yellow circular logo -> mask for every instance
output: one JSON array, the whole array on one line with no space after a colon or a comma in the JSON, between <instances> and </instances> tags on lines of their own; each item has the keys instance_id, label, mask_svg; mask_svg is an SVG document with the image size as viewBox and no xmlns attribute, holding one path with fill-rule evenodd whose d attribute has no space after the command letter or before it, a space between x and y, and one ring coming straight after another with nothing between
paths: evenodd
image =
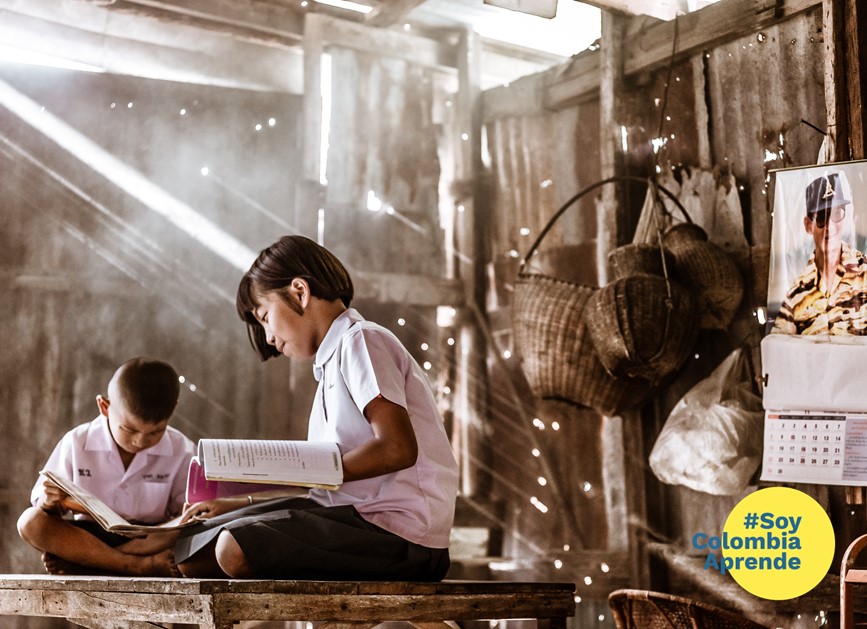
<instances>
[{"instance_id":1,"label":"yellow circular logo","mask_svg":"<svg viewBox=\"0 0 867 629\"><path fill-rule=\"evenodd\" d=\"M743 498L729 514L720 538L694 536L693 543L697 548L705 547L709 552L705 567L727 572L746 590L759 597L774 600L784 600L801 596L815 587L827 573L830 567L835 548L834 531L828 515L815 500L803 492L791 488L773 487L759 490Z\"/></svg>"}]
</instances>

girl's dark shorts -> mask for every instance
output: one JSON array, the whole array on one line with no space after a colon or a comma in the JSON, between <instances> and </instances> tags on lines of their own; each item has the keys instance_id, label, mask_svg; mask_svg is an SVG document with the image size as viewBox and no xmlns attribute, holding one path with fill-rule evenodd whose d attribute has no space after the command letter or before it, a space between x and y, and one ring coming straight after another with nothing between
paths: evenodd
<instances>
[{"instance_id":1,"label":"girl's dark shorts","mask_svg":"<svg viewBox=\"0 0 867 629\"><path fill-rule=\"evenodd\" d=\"M230 531L243 553L256 578L269 579L438 581L444 578L450 564L448 549L434 549L412 543L363 519L353 506L326 507L306 498L279 498L239 509L183 529L175 547L175 561L181 564L201 550L213 553L216 538L222 530Z\"/></svg>"}]
</instances>

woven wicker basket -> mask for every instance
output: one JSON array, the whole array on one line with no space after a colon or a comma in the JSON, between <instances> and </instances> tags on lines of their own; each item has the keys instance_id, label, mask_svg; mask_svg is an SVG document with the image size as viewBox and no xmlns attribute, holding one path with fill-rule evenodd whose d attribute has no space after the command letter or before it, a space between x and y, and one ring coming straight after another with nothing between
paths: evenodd
<instances>
[{"instance_id":1,"label":"woven wicker basket","mask_svg":"<svg viewBox=\"0 0 867 629\"><path fill-rule=\"evenodd\" d=\"M700 226L690 223L678 223L670 227L665 233L663 242L665 247L670 251L674 260L673 277L696 294L701 329L715 329L724 330L728 328L742 300L744 289L742 276L732 259L719 247L707 241L707 234Z\"/></svg>"},{"instance_id":2,"label":"woven wicker basket","mask_svg":"<svg viewBox=\"0 0 867 629\"><path fill-rule=\"evenodd\" d=\"M681 368L690 354L698 332L695 299L690 291L666 277L644 273L640 273L618 279L596 292L585 305L584 320L598 357L607 371L617 377L641 377L655 384Z\"/></svg>"},{"instance_id":3,"label":"woven wicker basket","mask_svg":"<svg viewBox=\"0 0 867 629\"><path fill-rule=\"evenodd\" d=\"M665 272L665 267L669 267L674 263L669 251L661 250L659 246L647 243L630 243L616 248L609 253L608 258L609 274L615 280L639 274L647 274L663 276ZM662 261L665 256L665 266Z\"/></svg>"},{"instance_id":4,"label":"woven wicker basket","mask_svg":"<svg viewBox=\"0 0 867 629\"><path fill-rule=\"evenodd\" d=\"M605 415L614 415L641 404L651 392L650 382L637 379L618 379L609 374L597 357L583 319L585 303L598 289L539 275L520 275L515 286L513 300L513 333L515 342L522 359L522 368L534 394L543 399L563 400L591 408Z\"/></svg>"},{"instance_id":5,"label":"woven wicker basket","mask_svg":"<svg viewBox=\"0 0 867 629\"><path fill-rule=\"evenodd\" d=\"M608 599L609 605L612 610L617 629L766 629L764 626L734 612L700 601L670 594L644 590L622 589L610 593Z\"/></svg>"},{"instance_id":6,"label":"woven wicker basket","mask_svg":"<svg viewBox=\"0 0 867 629\"><path fill-rule=\"evenodd\" d=\"M631 243L614 249L608 256L609 267L614 280L591 296L585 307L584 319L596 352L605 369L615 377L642 378L656 385L682 367L691 352L698 332L695 299L690 291L670 278L670 270L673 266L673 258L662 244L661 232L657 229L658 244L646 242ZM659 226L661 220L660 186L654 183L649 186L642 217Z\"/></svg>"},{"instance_id":7,"label":"woven wicker basket","mask_svg":"<svg viewBox=\"0 0 867 629\"><path fill-rule=\"evenodd\" d=\"M512 304L513 334L523 371L534 394L543 399L557 399L588 407L606 415L613 415L638 406L645 402L653 391L653 383L643 378L615 377L605 369L595 349L584 319L584 313L588 300L598 292L598 287L578 284L539 274L531 274L524 271L528 261L559 217L581 197L604 184L626 180L648 183L644 179L633 177L615 177L595 183L576 194L557 211L542 230L522 261L515 284Z\"/></svg>"}]
</instances>

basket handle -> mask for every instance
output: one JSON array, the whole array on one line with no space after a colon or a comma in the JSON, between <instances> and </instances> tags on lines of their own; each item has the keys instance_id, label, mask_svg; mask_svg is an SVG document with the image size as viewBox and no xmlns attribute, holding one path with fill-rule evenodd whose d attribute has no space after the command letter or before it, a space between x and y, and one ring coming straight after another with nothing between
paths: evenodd
<instances>
[{"instance_id":1,"label":"basket handle","mask_svg":"<svg viewBox=\"0 0 867 629\"><path fill-rule=\"evenodd\" d=\"M650 185L653 179L627 175L618 175L594 183L575 194L558 209L541 231L520 263L518 274L522 273L525 266L554 224L567 209L582 197L599 187L609 183L630 181L643 183ZM658 183L654 183L656 189L661 191L673 201L685 218L686 222L691 223L693 222L683 206L673 193Z\"/></svg>"}]
</instances>

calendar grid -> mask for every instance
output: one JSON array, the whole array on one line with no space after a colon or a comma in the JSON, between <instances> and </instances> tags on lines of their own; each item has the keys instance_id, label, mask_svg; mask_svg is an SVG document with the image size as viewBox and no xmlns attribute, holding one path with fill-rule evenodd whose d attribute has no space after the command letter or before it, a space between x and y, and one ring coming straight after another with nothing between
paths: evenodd
<instances>
[{"instance_id":1,"label":"calendar grid","mask_svg":"<svg viewBox=\"0 0 867 629\"><path fill-rule=\"evenodd\" d=\"M766 410L765 417L762 481L768 481L846 485L861 485L867 483L867 413L852 413L776 410Z\"/></svg>"}]
</instances>

